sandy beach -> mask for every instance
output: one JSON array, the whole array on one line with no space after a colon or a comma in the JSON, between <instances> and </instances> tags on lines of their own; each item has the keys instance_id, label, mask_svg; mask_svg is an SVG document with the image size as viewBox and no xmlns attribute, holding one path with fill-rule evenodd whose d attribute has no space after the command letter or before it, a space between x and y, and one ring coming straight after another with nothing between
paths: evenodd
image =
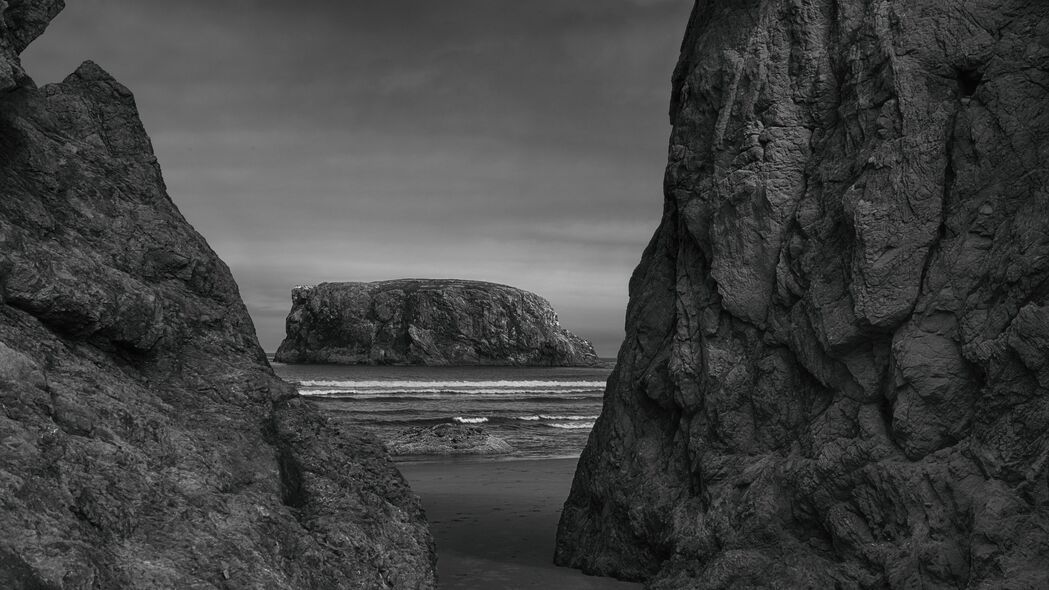
<instances>
[{"instance_id":1,"label":"sandy beach","mask_svg":"<svg viewBox=\"0 0 1049 590\"><path fill-rule=\"evenodd\" d=\"M577 459L511 460L446 459L440 461L399 463L399 467L423 502L437 544L439 585L442 590L559 589L598 590L639 589L641 585L585 575L575 570L552 565L556 528L563 503L568 494Z\"/></svg>"}]
</instances>

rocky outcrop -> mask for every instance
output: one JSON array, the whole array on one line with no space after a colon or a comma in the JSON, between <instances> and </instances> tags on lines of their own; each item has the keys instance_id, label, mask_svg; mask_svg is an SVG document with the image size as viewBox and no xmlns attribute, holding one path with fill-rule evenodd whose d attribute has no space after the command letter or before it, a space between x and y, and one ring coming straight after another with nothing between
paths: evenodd
<instances>
[{"instance_id":1,"label":"rocky outcrop","mask_svg":"<svg viewBox=\"0 0 1049 590\"><path fill-rule=\"evenodd\" d=\"M481 427L452 424L440 424L430 427L419 427L407 429L388 442L387 447L392 455L495 455L512 453L513 449L505 440L488 433Z\"/></svg>"},{"instance_id":2,"label":"rocky outcrop","mask_svg":"<svg viewBox=\"0 0 1049 590\"><path fill-rule=\"evenodd\" d=\"M287 319L287 335L276 353L275 361L287 363L588 366L595 365L598 360L591 344L562 328L551 305L538 295L503 285L476 281L417 279L405 279L367 283L323 283L314 287L298 287L292 291L293 307Z\"/></svg>"},{"instance_id":3,"label":"rocky outcrop","mask_svg":"<svg viewBox=\"0 0 1049 590\"><path fill-rule=\"evenodd\" d=\"M62 82L37 89L21 72L16 53L37 35L60 2L8 0L0 27L0 443L0 587L7 589L120 588L432 588L435 584L433 545L418 502L377 441L328 423L270 370L229 270L172 205L130 92L90 61Z\"/></svg>"},{"instance_id":4,"label":"rocky outcrop","mask_svg":"<svg viewBox=\"0 0 1049 590\"><path fill-rule=\"evenodd\" d=\"M0 0L0 92L7 91L23 84L31 82L21 66L19 55L28 45L44 31L50 22L64 7L64 0Z\"/></svg>"},{"instance_id":5,"label":"rocky outcrop","mask_svg":"<svg viewBox=\"0 0 1049 590\"><path fill-rule=\"evenodd\" d=\"M849 0L746 1L699 0L690 19L674 79L663 220L631 281L627 336L558 528L557 562L593 572L649 581L650 588L1001 588L1049 587L1049 11L1049 4L1021 0L956 2Z\"/></svg>"}]
</instances>

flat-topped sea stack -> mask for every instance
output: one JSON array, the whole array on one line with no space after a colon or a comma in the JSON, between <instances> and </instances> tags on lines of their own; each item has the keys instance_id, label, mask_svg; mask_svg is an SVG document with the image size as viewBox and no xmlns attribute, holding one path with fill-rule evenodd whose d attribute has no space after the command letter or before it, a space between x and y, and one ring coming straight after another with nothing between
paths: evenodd
<instances>
[{"instance_id":1,"label":"flat-topped sea stack","mask_svg":"<svg viewBox=\"0 0 1049 590\"><path fill-rule=\"evenodd\" d=\"M558 366L593 366L598 360L591 343L562 328L550 303L538 295L512 287L487 282L446 279L404 279L378 282L323 283L316 286L294 288L292 294L293 306L287 320L287 335L276 353L275 361L287 363L471 365Z\"/></svg>"}]
</instances>

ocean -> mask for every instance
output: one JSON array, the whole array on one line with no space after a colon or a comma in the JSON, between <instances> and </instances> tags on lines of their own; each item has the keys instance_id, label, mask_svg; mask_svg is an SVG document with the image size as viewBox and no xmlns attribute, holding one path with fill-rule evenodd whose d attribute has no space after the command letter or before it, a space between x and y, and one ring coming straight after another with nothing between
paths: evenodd
<instances>
[{"instance_id":1,"label":"ocean","mask_svg":"<svg viewBox=\"0 0 1049 590\"><path fill-rule=\"evenodd\" d=\"M322 410L341 423L373 432L380 440L389 441L408 428L448 423L473 424L508 442L515 450L510 456L523 458L576 457L581 452L601 408L605 383L611 371L611 362L599 368L499 367L411 367L272 364L275 371L284 379L297 385L300 394L307 396Z\"/></svg>"}]
</instances>

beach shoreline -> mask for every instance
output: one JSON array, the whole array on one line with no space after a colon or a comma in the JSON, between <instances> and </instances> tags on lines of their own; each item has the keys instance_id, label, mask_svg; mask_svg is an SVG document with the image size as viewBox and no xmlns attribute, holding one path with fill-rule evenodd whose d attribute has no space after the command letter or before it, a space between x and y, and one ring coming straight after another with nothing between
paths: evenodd
<instances>
[{"instance_id":1,"label":"beach shoreline","mask_svg":"<svg viewBox=\"0 0 1049 590\"><path fill-rule=\"evenodd\" d=\"M640 584L623 582L610 578L587 576L576 570L554 566L552 562L557 524L564 501L569 492L578 458L502 458L451 457L397 462L397 466L421 499L437 545L440 590L529 589L629 590L642 588Z\"/></svg>"}]
</instances>

